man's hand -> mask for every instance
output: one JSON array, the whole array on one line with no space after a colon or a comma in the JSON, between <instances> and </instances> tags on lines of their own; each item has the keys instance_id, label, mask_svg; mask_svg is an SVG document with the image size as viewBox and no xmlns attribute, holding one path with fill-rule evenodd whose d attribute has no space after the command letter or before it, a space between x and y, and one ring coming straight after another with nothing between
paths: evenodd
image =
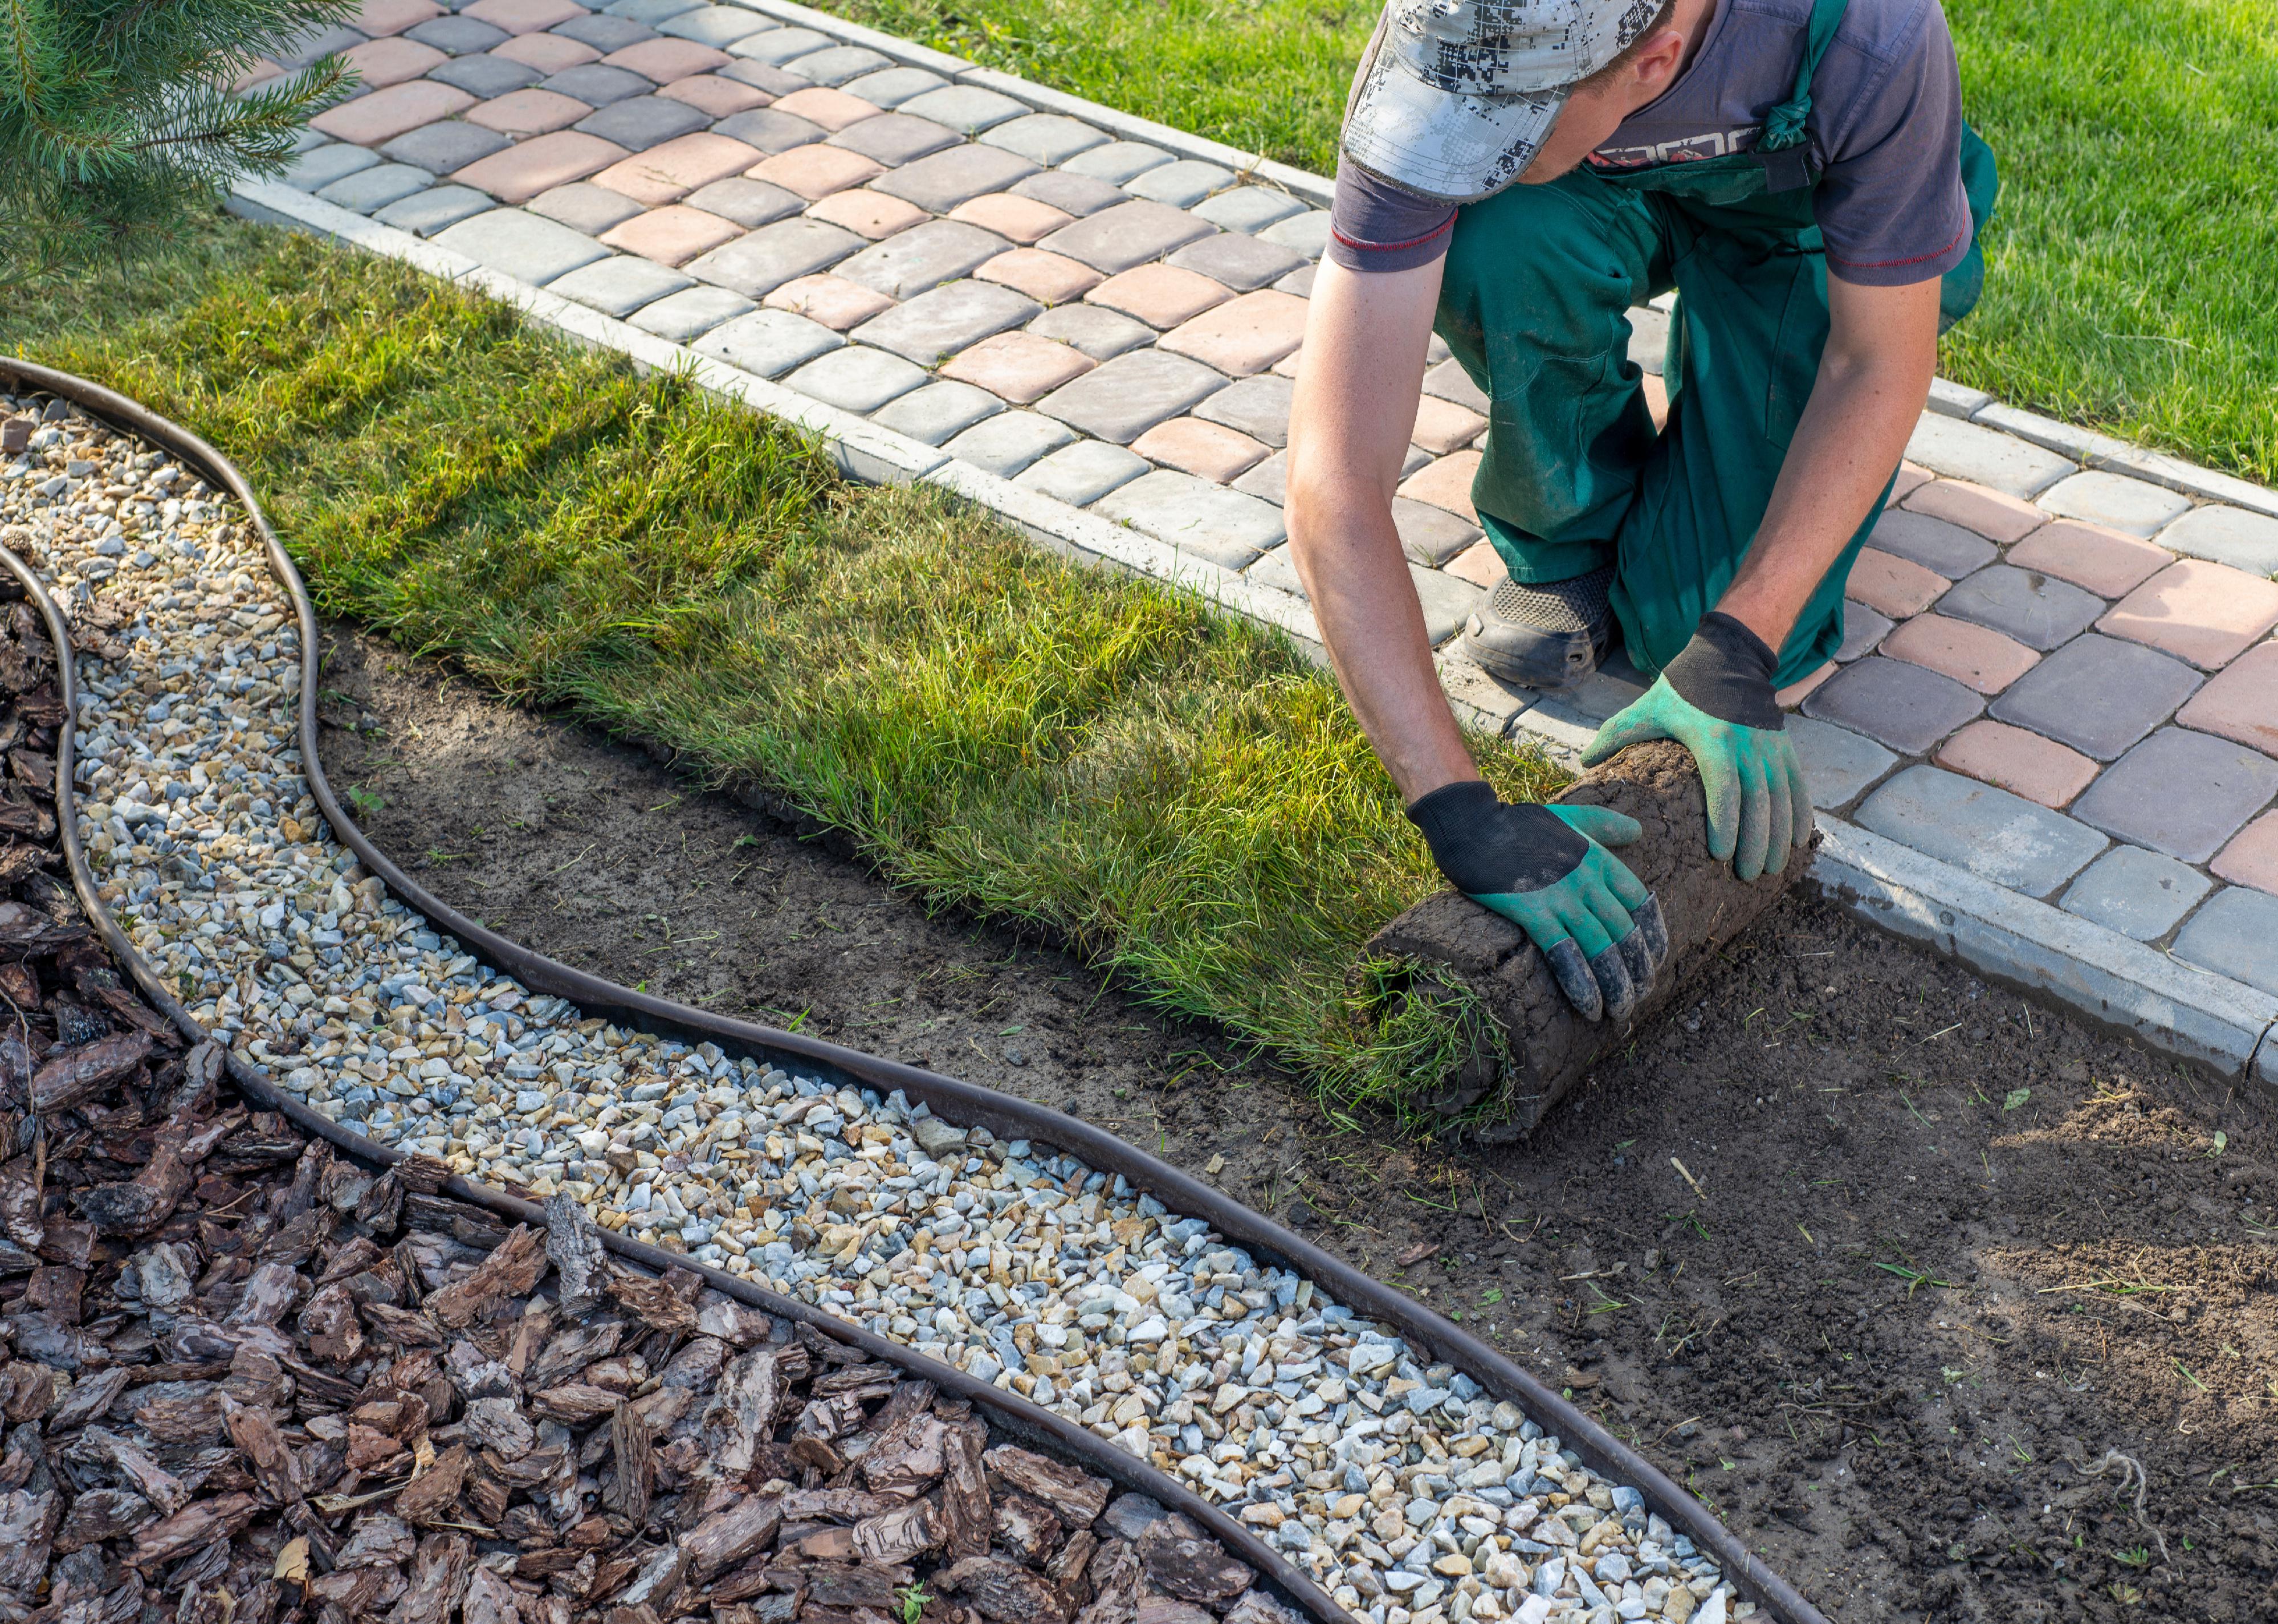
<instances>
[{"instance_id":1,"label":"man's hand","mask_svg":"<svg viewBox=\"0 0 2278 1624\"><path fill-rule=\"evenodd\" d=\"M1658 903L1629 868L1604 849L1640 839L1640 825L1609 807L1502 804L1488 784L1476 778L1437 789L1407 808L1451 885L1521 927L1543 953L1563 994L1585 1019L1624 1021L1646 995L1669 952L1669 941Z\"/></svg>"},{"instance_id":2,"label":"man's hand","mask_svg":"<svg viewBox=\"0 0 2278 1624\"><path fill-rule=\"evenodd\" d=\"M1608 721L1581 757L1585 766L1597 766L1630 744L1659 738L1675 739L1693 754L1703 782L1710 855L1718 861L1731 860L1743 882L1784 868L1791 846L1807 843L1814 823L1809 789L1771 685L1777 656L1752 632L1730 615L1711 612L1646 694Z\"/></svg>"}]
</instances>

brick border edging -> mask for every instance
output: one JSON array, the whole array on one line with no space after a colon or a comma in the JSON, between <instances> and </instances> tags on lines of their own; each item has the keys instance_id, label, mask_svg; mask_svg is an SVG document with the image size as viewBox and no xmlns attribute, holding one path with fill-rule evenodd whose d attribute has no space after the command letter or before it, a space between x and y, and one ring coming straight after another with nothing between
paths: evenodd
<instances>
[{"instance_id":1,"label":"brick border edging","mask_svg":"<svg viewBox=\"0 0 2278 1624\"><path fill-rule=\"evenodd\" d=\"M1081 562L1124 569L1194 591L1241 617L1284 634L1310 660L1326 664L1319 630L1308 604L1170 545L998 477L925 444L487 268L472 259L277 182L241 182L226 200L229 211L252 220L309 231L481 290L579 342L626 355L638 367L684 376L707 392L791 423L816 436L843 476L863 484L932 484L978 504L1047 548ZM1824 841L1810 876L1830 896L1877 927L1926 943L1995 980L2051 995L2104 1025L2239 1079L2278 1089L2278 997L2181 962L2112 930L2009 891L1822 812ZM1436 657L1459 719L1494 735L1524 735L1558 759L1571 759L1592 730L1500 703L1492 711L1466 698L1444 652ZM1220 163L1241 156L1225 148L998 74L1024 96ZM934 71L958 60L830 19L832 32ZM779 19L822 27L822 15L782 0L745 0Z\"/></svg>"}]
</instances>

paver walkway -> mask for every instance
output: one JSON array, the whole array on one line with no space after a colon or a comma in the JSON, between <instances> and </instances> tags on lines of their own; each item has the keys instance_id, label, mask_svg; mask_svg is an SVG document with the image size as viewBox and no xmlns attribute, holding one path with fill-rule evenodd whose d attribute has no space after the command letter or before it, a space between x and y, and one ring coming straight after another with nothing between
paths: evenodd
<instances>
[{"instance_id":1,"label":"paver walkway","mask_svg":"<svg viewBox=\"0 0 2278 1624\"><path fill-rule=\"evenodd\" d=\"M291 186L923 444L959 464L1133 527L1290 599L1281 623L1310 628L1284 543L1282 450L1310 286L1327 230L1325 183L1269 164L1238 170L1191 155L1209 143L1119 139L1135 121L790 6L626 0L596 9L572 0L369 0L356 26L311 35L258 77L344 49L369 88L318 118ZM2278 984L2278 496L1941 385L1913 441L1894 501L1854 571L1846 644L1837 663L1785 696L1822 810L1961 871L2266 995ZM1455 652L1452 639L1502 572L1469 502L1487 401L1436 342L1396 518L1449 690L1488 722L1570 750L1640 689L1620 661L1578 693L1546 698L1498 685ZM1666 314L1634 311L1632 355L1655 405Z\"/></svg>"}]
</instances>

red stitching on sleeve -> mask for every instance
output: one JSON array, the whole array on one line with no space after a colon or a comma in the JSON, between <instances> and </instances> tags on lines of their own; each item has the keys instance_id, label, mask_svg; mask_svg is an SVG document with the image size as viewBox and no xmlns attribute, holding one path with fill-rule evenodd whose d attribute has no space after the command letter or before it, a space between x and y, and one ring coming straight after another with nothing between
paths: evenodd
<instances>
[{"instance_id":1,"label":"red stitching on sleeve","mask_svg":"<svg viewBox=\"0 0 2278 1624\"><path fill-rule=\"evenodd\" d=\"M1939 257L1950 252L1968 235L1972 228L1971 224L1966 221L1961 231L1945 245L1936 250L1912 257L1879 262L1854 261L1843 258L1830 251L1827 256L1830 263L1861 269L1894 269L1924 263Z\"/></svg>"},{"instance_id":2,"label":"red stitching on sleeve","mask_svg":"<svg viewBox=\"0 0 2278 1624\"><path fill-rule=\"evenodd\" d=\"M1448 218L1432 231L1407 240L1394 242L1370 242L1349 237L1331 224L1332 235L1342 244L1358 252L1394 252L1420 246L1451 230L1456 216L1451 212Z\"/></svg>"}]
</instances>

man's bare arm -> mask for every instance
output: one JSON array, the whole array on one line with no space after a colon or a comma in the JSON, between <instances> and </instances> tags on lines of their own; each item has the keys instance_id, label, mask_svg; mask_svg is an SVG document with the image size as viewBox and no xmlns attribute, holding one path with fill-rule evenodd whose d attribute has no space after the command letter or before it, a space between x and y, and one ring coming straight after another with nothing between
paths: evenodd
<instances>
[{"instance_id":1,"label":"man's bare arm","mask_svg":"<svg viewBox=\"0 0 2278 1624\"><path fill-rule=\"evenodd\" d=\"M1292 408L1286 509L1293 555L1344 691L1379 757L1407 801L1479 775L1437 678L1426 625L1392 517L1391 502L1415 423L1426 347L1441 283L1441 262L1402 271L1357 273L1325 258L1314 287Z\"/></svg>"}]
</instances>

